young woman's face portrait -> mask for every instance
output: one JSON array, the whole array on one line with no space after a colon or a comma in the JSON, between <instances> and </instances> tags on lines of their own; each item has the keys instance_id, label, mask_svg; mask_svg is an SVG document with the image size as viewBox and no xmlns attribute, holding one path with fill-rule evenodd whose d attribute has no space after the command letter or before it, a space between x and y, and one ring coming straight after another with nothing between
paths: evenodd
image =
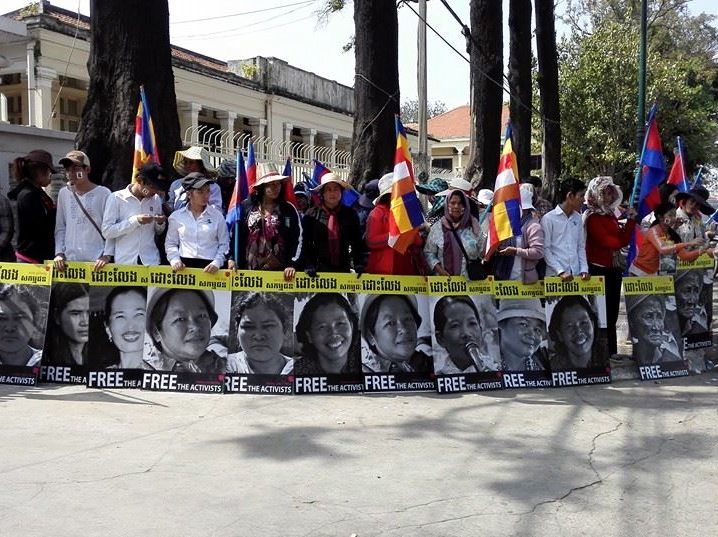
<instances>
[{"instance_id":1,"label":"young woman's face portrait","mask_svg":"<svg viewBox=\"0 0 718 537\"><path fill-rule=\"evenodd\" d=\"M594 339L594 327L590 317L585 308L578 305L572 305L564 310L559 324L558 339L562 342L569 356L577 356L584 355L591 352Z\"/></svg>"},{"instance_id":2,"label":"young woman's face portrait","mask_svg":"<svg viewBox=\"0 0 718 537\"><path fill-rule=\"evenodd\" d=\"M469 305L462 303L453 303L446 307L444 314L446 321L442 331L437 331L436 336L437 342L446 349L449 357L453 357L465 359L469 358L466 351L466 344L472 341L478 342L480 339L480 324L473 309Z\"/></svg>"},{"instance_id":3,"label":"young woman's face portrait","mask_svg":"<svg viewBox=\"0 0 718 537\"><path fill-rule=\"evenodd\" d=\"M382 299L374 327L369 327L370 332L368 336L376 348L379 355L392 361L405 361L410 359L415 350L417 342L417 324L411 308L403 298L392 296Z\"/></svg>"},{"instance_id":4,"label":"young woman's face portrait","mask_svg":"<svg viewBox=\"0 0 718 537\"><path fill-rule=\"evenodd\" d=\"M511 317L501 322L501 346L502 352L508 352L514 355L526 358L531 356L538 348L545 336L545 322L535 318Z\"/></svg>"},{"instance_id":5,"label":"young woman's face portrait","mask_svg":"<svg viewBox=\"0 0 718 537\"><path fill-rule=\"evenodd\" d=\"M346 362L348 356L348 352L351 346L353 334L353 328L346 312L342 307L336 304L330 304L315 311L308 334L308 340L315 348L318 354L328 361Z\"/></svg>"},{"instance_id":6,"label":"young woman's face portrait","mask_svg":"<svg viewBox=\"0 0 718 537\"><path fill-rule=\"evenodd\" d=\"M106 331L119 351L129 353L137 353L143 350L146 313L145 308L145 298L139 293L133 290L116 296L112 302L106 326Z\"/></svg>"},{"instance_id":7,"label":"young woman's face portrait","mask_svg":"<svg viewBox=\"0 0 718 537\"><path fill-rule=\"evenodd\" d=\"M283 325L276 312L264 305L257 305L245 310L238 322L238 337L241 348L252 361L259 362L270 361L279 353L284 340Z\"/></svg>"},{"instance_id":8,"label":"young woman's face portrait","mask_svg":"<svg viewBox=\"0 0 718 537\"><path fill-rule=\"evenodd\" d=\"M196 360L200 358L207 348L211 333L211 318L204 301L197 293L189 291L187 292L177 292L169 298L167 309L158 330L163 353L169 357L182 362Z\"/></svg>"}]
</instances>

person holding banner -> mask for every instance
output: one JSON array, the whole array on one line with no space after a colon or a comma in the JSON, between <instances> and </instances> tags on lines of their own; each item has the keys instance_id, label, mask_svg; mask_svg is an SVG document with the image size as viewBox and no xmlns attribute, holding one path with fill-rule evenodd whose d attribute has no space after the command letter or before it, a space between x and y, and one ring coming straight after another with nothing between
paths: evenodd
<instances>
[{"instance_id":1,"label":"person holding banner","mask_svg":"<svg viewBox=\"0 0 718 537\"><path fill-rule=\"evenodd\" d=\"M569 370L604 366L596 349L597 342L598 319L596 314L584 297L576 295L563 296L553 309L548 329L549 337L553 347L553 353L550 358L551 370Z\"/></svg>"},{"instance_id":2,"label":"person holding banner","mask_svg":"<svg viewBox=\"0 0 718 537\"><path fill-rule=\"evenodd\" d=\"M162 371L220 374L226 371L226 359L207 349L210 341L212 327L217 323L218 316L214 308L214 294L210 291L183 289L154 288L148 300L146 324L147 330L157 354L145 359L152 369Z\"/></svg>"},{"instance_id":3,"label":"person holding banner","mask_svg":"<svg viewBox=\"0 0 718 537\"><path fill-rule=\"evenodd\" d=\"M294 278L296 270L304 270L310 277L318 272L333 272L346 273L353 270L360 275L364 270L363 262L365 247L362 237L358 217L355 210L342 204L342 197L344 190L350 188L349 184L331 171L321 176L320 184L311 190L320 195L320 204L307 210L302 220L302 240L297 259L290 262L284 273L285 279L290 280Z\"/></svg>"},{"instance_id":4,"label":"person holding banner","mask_svg":"<svg viewBox=\"0 0 718 537\"><path fill-rule=\"evenodd\" d=\"M7 284L0 284L0 365L31 366L39 365L42 357L42 349L35 349L29 345L38 328L36 324L41 322L40 307L32 293L26 287Z\"/></svg>"},{"instance_id":5,"label":"person holding banner","mask_svg":"<svg viewBox=\"0 0 718 537\"><path fill-rule=\"evenodd\" d=\"M55 258L54 236L56 213L56 205L43 189L51 183L51 175L56 171L50 154L43 150L33 150L25 156L16 158L13 163L15 178L18 184L8 195L9 199L16 202L17 214L17 243L15 255L18 262L25 263L40 264L45 260Z\"/></svg>"},{"instance_id":6,"label":"person holding banner","mask_svg":"<svg viewBox=\"0 0 718 537\"><path fill-rule=\"evenodd\" d=\"M114 251L115 263L129 265L160 265L160 254L155 242L155 236L160 234L165 230L167 220L162 211L162 201L159 195L166 188L166 179L163 169L155 162L148 162L139 169L136 180L125 188L115 192L108 198L102 222L102 231L107 241L112 241Z\"/></svg>"},{"instance_id":7,"label":"person holding banner","mask_svg":"<svg viewBox=\"0 0 718 537\"><path fill-rule=\"evenodd\" d=\"M360 336L357 317L346 298L337 293L318 293L304 305L296 327L296 339L301 345L301 358L295 362L295 375L313 375L357 373L361 370L359 355L359 344Z\"/></svg>"},{"instance_id":8,"label":"person holding banner","mask_svg":"<svg viewBox=\"0 0 718 537\"><path fill-rule=\"evenodd\" d=\"M677 256L684 261L693 261L698 258L700 254L709 251L709 248L691 249L693 247L699 247L704 244L703 238L697 237L687 242L682 242L680 237L673 228L676 222L676 208L669 203L661 203L653 212L655 219L653 223L643 236L643 242L634 260L629 269L629 276L658 276L662 256L673 257ZM674 272L676 264L674 259L671 264Z\"/></svg>"},{"instance_id":9,"label":"person holding banner","mask_svg":"<svg viewBox=\"0 0 718 537\"><path fill-rule=\"evenodd\" d=\"M181 181L187 198L187 204L170 215L168 222L168 228L165 244L167 258L174 271L182 271L185 267L200 268L211 275L224 266L229 247L229 236L223 213L209 205L210 187L214 182L201 174L193 171Z\"/></svg>"},{"instance_id":10,"label":"person holding banner","mask_svg":"<svg viewBox=\"0 0 718 537\"><path fill-rule=\"evenodd\" d=\"M545 342L546 334L545 312L539 299L506 299L500 301L497 318L499 324L500 348L502 363L501 369L505 371L541 371L549 369L546 349L541 345Z\"/></svg>"},{"instance_id":11,"label":"person holding banner","mask_svg":"<svg viewBox=\"0 0 718 537\"><path fill-rule=\"evenodd\" d=\"M629 329L633 344L633 356L640 365L647 365L682 361L681 352L676 336L666 326L666 297L661 295L626 295L626 304Z\"/></svg>"},{"instance_id":12,"label":"person holding banner","mask_svg":"<svg viewBox=\"0 0 718 537\"><path fill-rule=\"evenodd\" d=\"M104 317L104 328L110 343L114 345L119 354L119 360L112 364L107 368L130 369L149 369L149 365L143 360L144 336L146 321L146 301L147 291L145 287L115 287L107 296L105 300Z\"/></svg>"},{"instance_id":13,"label":"person holding banner","mask_svg":"<svg viewBox=\"0 0 718 537\"><path fill-rule=\"evenodd\" d=\"M238 259L234 259L235 227L230 230L230 243L232 251L229 265L230 269L279 271L288 267L295 258L302 235L302 228L296 208L286 200L286 189L291 187L288 180L289 176L281 175L273 163L258 163L257 168L257 177L251 196L241 204L241 218L237 226L238 232L237 245Z\"/></svg>"},{"instance_id":14,"label":"person holding banner","mask_svg":"<svg viewBox=\"0 0 718 537\"><path fill-rule=\"evenodd\" d=\"M414 241L403 254L388 245L389 236L390 200L393 181L393 173L384 175L379 181L379 195L373 200L374 206L368 217L366 227L366 243L369 253L365 272L372 274L401 275L428 275L428 269L422 251L423 240L421 234L417 233Z\"/></svg>"},{"instance_id":15,"label":"person holding banner","mask_svg":"<svg viewBox=\"0 0 718 537\"><path fill-rule=\"evenodd\" d=\"M436 375L446 375L479 372L490 370L498 370L499 366L490 356L484 355L481 351L482 330L479 312L475 303L467 296L445 296L438 300L434 308L434 326L436 342L445 349L448 355L444 364L437 367Z\"/></svg>"},{"instance_id":16,"label":"person holding banner","mask_svg":"<svg viewBox=\"0 0 718 537\"><path fill-rule=\"evenodd\" d=\"M447 197L443 218L431 225L424 249L424 253L428 266L436 275L445 276L451 276L462 275L468 279L467 260L478 260L485 248L485 238L480 229L479 220L471 215L469 197L462 190L451 190Z\"/></svg>"},{"instance_id":17,"label":"person holding banner","mask_svg":"<svg viewBox=\"0 0 718 537\"><path fill-rule=\"evenodd\" d=\"M58 162L64 166L69 183L58 192L55 234L55 246L54 267L61 272L65 270L65 261L95 262L94 269L99 270L112 260L112 252L105 252L106 243L100 228L106 205L111 192L108 188L92 183L89 178L91 168L88 156L81 151L73 150Z\"/></svg>"},{"instance_id":18,"label":"person holding banner","mask_svg":"<svg viewBox=\"0 0 718 537\"><path fill-rule=\"evenodd\" d=\"M43 359L43 363L68 366L75 365L84 365L87 360L87 345L89 338L89 321L90 315L89 288L88 284L62 283L56 283L52 287L47 328L47 337Z\"/></svg>"},{"instance_id":19,"label":"person holding banner","mask_svg":"<svg viewBox=\"0 0 718 537\"><path fill-rule=\"evenodd\" d=\"M292 358L281 353L285 332L291 329L291 324L284 306L271 293L254 292L241 295L236 308L231 308L236 311L238 336L241 351L227 355L227 373L282 375L291 374L294 368L294 362Z\"/></svg>"},{"instance_id":20,"label":"person holding banner","mask_svg":"<svg viewBox=\"0 0 718 537\"><path fill-rule=\"evenodd\" d=\"M367 295L362 308L360 319L362 334L372 354L362 357L362 370L366 373L393 372L432 372L433 358L417 349L418 338L417 332L421 322L416 297L412 295Z\"/></svg>"}]
</instances>

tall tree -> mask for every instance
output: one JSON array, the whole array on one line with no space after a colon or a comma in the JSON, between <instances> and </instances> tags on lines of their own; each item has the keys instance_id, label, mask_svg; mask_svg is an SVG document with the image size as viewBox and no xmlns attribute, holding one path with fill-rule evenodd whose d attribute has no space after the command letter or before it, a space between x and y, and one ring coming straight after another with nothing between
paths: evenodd
<instances>
[{"instance_id":1,"label":"tall tree","mask_svg":"<svg viewBox=\"0 0 718 537\"><path fill-rule=\"evenodd\" d=\"M543 187L553 195L555 182L561 173L561 119L559 97L558 70L558 58L556 42L554 0L535 0L536 16L536 32L538 67L538 80L540 96L540 109L542 117L542 149Z\"/></svg>"},{"instance_id":2,"label":"tall tree","mask_svg":"<svg viewBox=\"0 0 718 537\"><path fill-rule=\"evenodd\" d=\"M532 9L531 0L510 0L508 18L510 37L509 67L508 72L509 86L511 94L509 107L514 135L514 143L519 173L522 179L528 177L530 173L531 139L531 103L532 99L531 46L532 33L531 28L531 15Z\"/></svg>"},{"instance_id":3,"label":"tall tree","mask_svg":"<svg viewBox=\"0 0 718 537\"><path fill-rule=\"evenodd\" d=\"M131 178L134 140L134 124L139 98L139 87L144 84L153 120L159 151L164 169L170 169L174 152L181 146L169 37L169 13L167 0L92 0L90 9L91 38L88 65L90 80L88 95L76 141L79 148L85 151L91 159L93 180L116 189L128 184Z\"/></svg>"},{"instance_id":4,"label":"tall tree","mask_svg":"<svg viewBox=\"0 0 718 537\"><path fill-rule=\"evenodd\" d=\"M502 82L503 70L502 25L502 6L500 1L492 0L471 0L470 9L470 69L471 91L471 134L469 163L465 172L466 178L480 188L493 188L498 167L501 135Z\"/></svg>"},{"instance_id":5,"label":"tall tree","mask_svg":"<svg viewBox=\"0 0 718 537\"><path fill-rule=\"evenodd\" d=\"M400 101L398 65L398 19L396 2L392 0L354 0L355 48L355 79L354 92L355 110L353 127L351 177L355 187L360 187L366 182L392 170L395 150L395 137L394 116L400 112Z\"/></svg>"}]
</instances>

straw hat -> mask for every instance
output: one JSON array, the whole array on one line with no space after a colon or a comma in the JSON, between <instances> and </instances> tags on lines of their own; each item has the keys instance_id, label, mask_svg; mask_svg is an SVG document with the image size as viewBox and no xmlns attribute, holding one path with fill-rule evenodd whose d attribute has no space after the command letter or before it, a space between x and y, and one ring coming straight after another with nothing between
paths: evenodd
<instances>
[{"instance_id":1,"label":"straw hat","mask_svg":"<svg viewBox=\"0 0 718 537\"><path fill-rule=\"evenodd\" d=\"M349 184L334 173L330 172L322 176L320 180L320 184L316 187L311 190L314 192L321 192L324 186L330 183L336 183L340 185L344 189L352 188Z\"/></svg>"},{"instance_id":2,"label":"straw hat","mask_svg":"<svg viewBox=\"0 0 718 537\"><path fill-rule=\"evenodd\" d=\"M388 173L379 178L379 193L378 197L374 201L374 205L377 205L380 199L386 194L391 193L393 185L393 173Z\"/></svg>"},{"instance_id":3,"label":"straw hat","mask_svg":"<svg viewBox=\"0 0 718 537\"><path fill-rule=\"evenodd\" d=\"M276 165L275 164L268 162L257 163L257 177L254 186L255 188L259 186L278 181L282 181L288 178L290 176L285 176L280 174Z\"/></svg>"},{"instance_id":4,"label":"straw hat","mask_svg":"<svg viewBox=\"0 0 718 537\"><path fill-rule=\"evenodd\" d=\"M178 173L185 175L188 173L183 164L183 159L201 161L205 171L206 175L215 176L218 171L210 164L209 157L209 152L204 148L197 146L192 146L185 150L176 152L173 162L173 166Z\"/></svg>"}]
</instances>

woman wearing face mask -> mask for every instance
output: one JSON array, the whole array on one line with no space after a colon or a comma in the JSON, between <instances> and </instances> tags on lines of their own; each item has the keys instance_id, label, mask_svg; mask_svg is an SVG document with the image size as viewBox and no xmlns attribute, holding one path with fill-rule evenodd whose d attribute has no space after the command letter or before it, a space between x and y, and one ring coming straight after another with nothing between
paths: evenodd
<instances>
[{"instance_id":1,"label":"woman wearing face mask","mask_svg":"<svg viewBox=\"0 0 718 537\"><path fill-rule=\"evenodd\" d=\"M555 354L549 359L553 370L572 369L604 366L602 358L596 351L598 323L597 316L584 297L578 296L567 296L560 299L554 308L549 326L549 336Z\"/></svg>"},{"instance_id":2,"label":"woman wearing face mask","mask_svg":"<svg viewBox=\"0 0 718 537\"><path fill-rule=\"evenodd\" d=\"M18 262L38 264L55 257L54 234L55 229L56 205L43 189L51 183L51 176L55 171L50 153L43 150L34 150L24 157L16 158L14 162L14 172L18 186L9 192L8 198L17 202L17 240L16 257Z\"/></svg>"},{"instance_id":3,"label":"woman wearing face mask","mask_svg":"<svg viewBox=\"0 0 718 537\"><path fill-rule=\"evenodd\" d=\"M347 300L342 295L335 293L320 293L311 298L304 306L296 327L297 339L301 346L301 358L295 362L295 375L313 375L357 373L361 370L359 351L359 334L357 317Z\"/></svg>"},{"instance_id":4,"label":"woman wearing face mask","mask_svg":"<svg viewBox=\"0 0 718 537\"><path fill-rule=\"evenodd\" d=\"M472 300L466 296L446 296L437 301L434 310L434 325L436 342L446 350L448 356L443 365L437 364L437 375L444 375L470 373L498 370L499 366L494 359L484 353L482 349L482 331L478 309Z\"/></svg>"},{"instance_id":5,"label":"woman wearing face mask","mask_svg":"<svg viewBox=\"0 0 718 537\"><path fill-rule=\"evenodd\" d=\"M287 189L291 188L288 176L280 175L276 167L270 163L260 163L257 168L257 179L250 197L241 204L241 218L237 227L230 230L230 240L229 244L230 254L229 269L239 269L279 271L288 267L295 258L302 233L298 212L294 206L286 199ZM237 247L240 259L235 259L235 230L239 230Z\"/></svg>"},{"instance_id":6,"label":"woman wearing face mask","mask_svg":"<svg viewBox=\"0 0 718 537\"><path fill-rule=\"evenodd\" d=\"M294 363L293 359L281 353L285 332L289 325L286 309L272 294L252 292L240 296L236 309L238 338L241 349L238 353L227 355L227 373L283 375L291 374L294 368Z\"/></svg>"},{"instance_id":7,"label":"woman wearing face mask","mask_svg":"<svg viewBox=\"0 0 718 537\"><path fill-rule=\"evenodd\" d=\"M678 257L685 261L693 261L702 253L709 251L709 248L699 248L703 243L702 238L695 238L688 242L683 242L673 228L676 217L676 208L668 203L661 203L654 211L655 219L650 228L645 232L642 245L629 270L630 276L657 276L660 266L661 256ZM697 246L699 249L690 249ZM672 264L675 268L675 259Z\"/></svg>"},{"instance_id":8,"label":"woman wearing face mask","mask_svg":"<svg viewBox=\"0 0 718 537\"><path fill-rule=\"evenodd\" d=\"M146 287L115 287L107 296L105 301L104 320L104 328L109 340L115 347L119 354L119 360L109 368L130 369L148 369L149 365L143 360L144 337L146 322Z\"/></svg>"},{"instance_id":9,"label":"woman wearing face mask","mask_svg":"<svg viewBox=\"0 0 718 537\"><path fill-rule=\"evenodd\" d=\"M147 360L152 369L163 371L199 373L224 373L226 368L226 360L207 348L210 340L212 327L219 319L214 309L214 295L208 291L156 288L150 296L148 302L147 331L158 354Z\"/></svg>"},{"instance_id":10,"label":"woman wearing face mask","mask_svg":"<svg viewBox=\"0 0 718 537\"><path fill-rule=\"evenodd\" d=\"M52 286L52 290L49 310L50 314L48 321L48 342L45 346L43 362L47 364L68 366L85 364L87 359L87 345L89 338L89 286L85 284L58 283Z\"/></svg>"},{"instance_id":11,"label":"woman wearing face mask","mask_svg":"<svg viewBox=\"0 0 718 537\"><path fill-rule=\"evenodd\" d=\"M421 323L416 297L409 295L367 295L362 308L361 318L362 334L372 354L363 357L362 368L364 373L397 372L429 372L433 369L431 357L417 349L418 340L417 331Z\"/></svg>"},{"instance_id":12,"label":"woman wearing face mask","mask_svg":"<svg viewBox=\"0 0 718 537\"><path fill-rule=\"evenodd\" d=\"M467 261L462 251L462 246L470 260L479 259L484 249L485 241L480 231L479 221L470 214L468 197L461 190L453 190L448 194L443 217L432 225L424 247L424 253L428 266L437 275L445 276L462 275L468 279Z\"/></svg>"}]
</instances>

